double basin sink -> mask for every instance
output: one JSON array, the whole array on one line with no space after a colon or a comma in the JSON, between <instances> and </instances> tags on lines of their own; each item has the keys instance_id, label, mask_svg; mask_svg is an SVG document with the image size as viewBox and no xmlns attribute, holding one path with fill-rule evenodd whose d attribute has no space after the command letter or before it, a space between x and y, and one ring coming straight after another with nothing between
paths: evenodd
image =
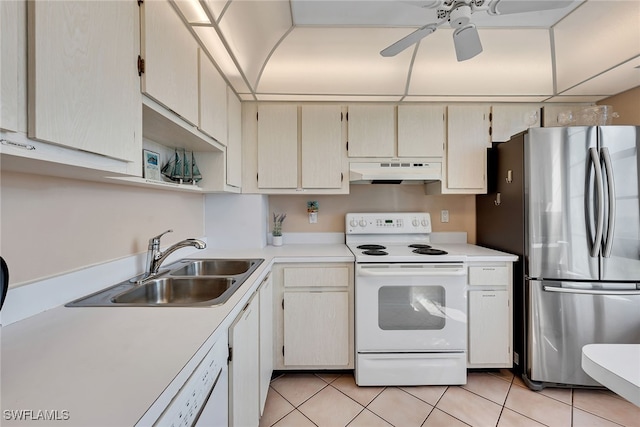
<instances>
[{"instance_id":1,"label":"double basin sink","mask_svg":"<svg viewBox=\"0 0 640 427\"><path fill-rule=\"evenodd\" d=\"M263 261L263 259L184 259L170 265L162 270L161 274L137 284L127 281L69 303L67 307L108 306L112 307L131 306L165 306L169 307L184 306L215 306L225 303Z\"/></svg>"}]
</instances>

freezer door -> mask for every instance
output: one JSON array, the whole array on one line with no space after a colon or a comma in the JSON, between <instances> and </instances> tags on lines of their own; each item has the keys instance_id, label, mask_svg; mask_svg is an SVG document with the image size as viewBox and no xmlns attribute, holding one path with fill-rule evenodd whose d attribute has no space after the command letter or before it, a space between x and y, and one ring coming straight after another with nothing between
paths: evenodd
<instances>
[{"instance_id":1,"label":"freezer door","mask_svg":"<svg viewBox=\"0 0 640 427\"><path fill-rule=\"evenodd\" d=\"M640 142L640 127L630 126L607 126L599 128L600 154L603 170L605 184L605 214L602 256L602 280L625 280L640 281L640 200L639 196L640 180L638 173Z\"/></svg>"},{"instance_id":2,"label":"freezer door","mask_svg":"<svg viewBox=\"0 0 640 427\"><path fill-rule=\"evenodd\" d=\"M597 157L597 127L566 127L562 128L532 128L525 138L525 206L527 237L526 245L529 277L536 278L583 280L599 280L599 241L596 237L598 220L605 208L597 202L603 199L601 177L597 177L595 172L600 172L600 168L590 155L590 149ZM598 183L601 191L595 191Z\"/></svg>"},{"instance_id":3,"label":"freezer door","mask_svg":"<svg viewBox=\"0 0 640 427\"><path fill-rule=\"evenodd\" d=\"M535 382L577 385L599 385L584 372L581 367L582 347L587 344L600 343L640 344L640 289L636 289L637 284L630 283L527 281L527 289L529 301L528 316L528 354L526 372L528 379Z\"/></svg>"}]
</instances>

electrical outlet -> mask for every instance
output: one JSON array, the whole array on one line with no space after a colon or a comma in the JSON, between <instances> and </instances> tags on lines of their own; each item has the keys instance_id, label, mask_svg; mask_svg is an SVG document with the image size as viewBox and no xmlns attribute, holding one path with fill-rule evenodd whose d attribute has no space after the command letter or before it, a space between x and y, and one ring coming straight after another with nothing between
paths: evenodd
<instances>
[{"instance_id":1,"label":"electrical outlet","mask_svg":"<svg viewBox=\"0 0 640 427\"><path fill-rule=\"evenodd\" d=\"M448 223L449 221L449 211L447 210L441 210L441 222L444 223Z\"/></svg>"}]
</instances>

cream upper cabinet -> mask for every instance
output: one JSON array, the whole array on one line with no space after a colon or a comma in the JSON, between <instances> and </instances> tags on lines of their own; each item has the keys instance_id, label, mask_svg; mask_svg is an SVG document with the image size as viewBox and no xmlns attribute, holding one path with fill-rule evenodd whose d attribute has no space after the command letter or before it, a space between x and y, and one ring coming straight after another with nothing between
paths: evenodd
<instances>
[{"instance_id":1,"label":"cream upper cabinet","mask_svg":"<svg viewBox=\"0 0 640 427\"><path fill-rule=\"evenodd\" d=\"M444 152L445 140L446 136L445 129L445 114L446 107L441 105L399 105L397 113L398 135L397 142L398 146L397 151L398 157L442 157Z\"/></svg>"},{"instance_id":2,"label":"cream upper cabinet","mask_svg":"<svg viewBox=\"0 0 640 427\"><path fill-rule=\"evenodd\" d=\"M0 61L0 128L6 130L15 131L19 130L18 106L20 97L19 92L20 88L19 79L21 75L19 71L19 65L24 59L24 54L19 55L18 39L21 32L19 15L20 11L19 6L25 7L14 1L4 1L0 3L0 28L2 28L2 36L0 39L0 58L11 58L11 60L4 60Z\"/></svg>"},{"instance_id":3,"label":"cream upper cabinet","mask_svg":"<svg viewBox=\"0 0 640 427\"><path fill-rule=\"evenodd\" d=\"M492 142L503 142L507 141L514 135L524 131L531 127L540 127L540 107L534 104L506 104L502 105L496 105L492 106Z\"/></svg>"},{"instance_id":4,"label":"cream upper cabinet","mask_svg":"<svg viewBox=\"0 0 640 427\"><path fill-rule=\"evenodd\" d=\"M349 192L348 169L348 159L346 151L346 121L342 120L346 109L339 105L317 104L305 104L259 103L247 102L242 104L242 149L243 165L242 192L247 193L280 194L345 194Z\"/></svg>"},{"instance_id":5,"label":"cream upper cabinet","mask_svg":"<svg viewBox=\"0 0 640 427\"><path fill-rule=\"evenodd\" d=\"M228 137L227 130L228 125L227 112L227 87L226 83L218 71L205 53L198 48L199 74L199 129L215 139L222 144L226 146Z\"/></svg>"},{"instance_id":6,"label":"cream upper cabinet","mask_svg":"<svg viewBox=\"0 0 640 427\"><path fill-rule=\"evenodd\" d=\"M228 126L226 155L227 173L226 179L228 185L238 188L242 187L242 111L241 102L232 90L227 87L227 108Z\"/></svg>"},{"instance_id":7,"label":"cream upper cabinet","mask_svg":"<svg viewBox=\"0 0 640 427\"><path fill-rule=\"evenodd\" d=\"M349 105L348 110L348 157L391 157L395 156L395 105Z\"/></svg>"},{"instance_id":8,"label":"cream upper cabinet","mask_svg":"<svg viewBox=\"0 0 640 427\"><path fill-rule=\"evenodd\" d=\"M28 4L28 137L131 162L140 161L142 144L142 110L138 76L135 63L138 52L138 7L136 2L35 1Z\"/></svg>"},{"instance_id":9,"label":"cream upper cabinet","mask_svg":"<svg viewBox=\"0 0 640 427\"><path fill-rule=\"evenodd\" d=\"M298 148L297 105L279 104L277 105L259 105L258 110L258 187L262 189L297 189L298 173Z\"/></svg>"},{"instance_id":10,"label":"cream upper cabinet","mask_svg":"<svg viewBox=\"0 0 640 427\"><path fill-rule=\"evenodd\" d=\"M448 107L448 122L447 131L448 135L446 151L446 172L442 182L442 193L477 194L487 193L486 173L486 149L491 146L490 135L490 123L489 119L490 107L481 105L457 105Z\"/></svg>"},{"instance_id":11,"label":"cream upper cabinet","mask_svg":"<svg viewBox=\"0 0 640 427\"><path fill-rule=\"evenodd\" d=\"M342 115L340 106L324 105L303 105L302 109L301 124L301 156L302 188L308 189L329 188L341 188L344 176L343 159L342 126Z\"/></svg>"},{"instance_id":12,"label":"cream upper cabinet","mask_svg":"<svg viewBox=\"0 0 640 427\"><path fill-rule=\"evenodd\" d=\"M141 5L141 55L145 62L145 69L142 75L142 91L147 95L175 113L194 126L198 126L198 47L197 43L178 14L168 0L145 1Z\"/></svg>"}]
</instances>

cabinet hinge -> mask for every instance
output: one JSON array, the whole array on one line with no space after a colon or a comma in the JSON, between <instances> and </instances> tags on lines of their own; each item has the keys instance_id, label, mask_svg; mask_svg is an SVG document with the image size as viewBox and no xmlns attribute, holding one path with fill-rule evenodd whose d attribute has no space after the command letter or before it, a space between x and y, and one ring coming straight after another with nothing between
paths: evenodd
<instances>
[{"instance_id":1,"label":"cabinet hinge","mask_svg":"<svg viewBox=\"0 0 640 427\"><path fill-rule=\"evenodd\" d=\"M349 120L348 115L348 111L346 114L346 120L348 121Z\"/></svg>"},{"instance_id":2,"label":"cabinet hinge","mask_svg":"<svg viewBox=\"0 0 640 427\"><path fill-rule=\"evenodd\" d=\"M145 71L145 61L139 54L137 63L138 73L140 77Z\"/></svg>"},{"instance_id":3,"label":"cabinet hinge","mask_svg":"<svg viewBox=\"0 0 640 427\"><path fill-rule=\"evenodd\" d=\"M341 174L341 182L345 181L344 180L344 176L342 172Z\"/></svg>"},{"instance_id":4,"label":"cabinet hinge","mask_svg":"<svg viewBox=\"0 0 640 427\"><path fill-rule=\"evenodd\" d=\"M259 175L257 172L256 177L256 181L259 182Z\"/></svg>"},{"instance_id":5,"label":"cabinet hinge","mask_svg":"<svg viewBox=\"0 0 640 427\"><path fill-rule=\"evenodd\" d=\"M284 298L282 301L282 308L284 311Z\"/></svg>"},{"instance_id":6,"label":"cabinet hinge","mask_svg":"<svg viewBox=\"0 0 640 427\"><path fill-rule=\"evenodd\" d=\"M349 144L347 140L346 145L346 149L348 152L349 146Z\"/></svg>"},{"instance_id":7,"label":"cabinet hinge","mask_svg":"<svg viewBox=\"0 0 640 427\"><path fill-rule=\"evenodd\" d=\"M344 116L342 112L341 113L341 123L344 119Z\"/></svg>"},{"instance_id":8,"label":"cabinet hinge","mask_svg":"<svg viewBox=\"0 0 640 427\"><path fill-rule=\"evenodd\" d=\"M285 349L283 345L282 350L282 354L284 357L285 353Z\"/></svg>"},{"instance_id":9,"label":"cabinet hinge","mask_svg":"<svg viewBox=\"0 0 640 427\"><path fill-rule=\"evenodd\" d=\"M492 113L489 113L489 120L491 123L492 119Z\"/></svg>"},{"instance_id":10,"label":"cabinet hinge","mask_svg":"<svg viewBox=\"0 0 640 427\"><path fill-rule=\"evenodd\" d=\"M491 137L492 133L492 127L489 127L489 134Z\"/></svg>"},{"instance_id":11,"label":"cabinet hinge","mask_svg":"<svg viewBox=\"0 0 640 427\"><path fill-rule=\"evenodd\" d=\"M256 115L256 120L259 120L259 112L257 112Z\"/></svg>"},{"instance_id":12,"label":"cabinet hinge","mask_svg":"<svg viewBox=\"0 0 640 427\"><path fill-rule=\"evenodd\" d=\"M228 347L228 362L231 362L232 360L233 351L232 347Z\"/></svg>"},{"instance_id":13,"label":"cabinet hinge","mask_svg":"<svg viewBox=\"0 0 640 427\"><path fill-rule=\"evenodd\" d=\"M137 0L138 6L141 6L144 1L145 0Z\"/></svg>"}]
</instances>

